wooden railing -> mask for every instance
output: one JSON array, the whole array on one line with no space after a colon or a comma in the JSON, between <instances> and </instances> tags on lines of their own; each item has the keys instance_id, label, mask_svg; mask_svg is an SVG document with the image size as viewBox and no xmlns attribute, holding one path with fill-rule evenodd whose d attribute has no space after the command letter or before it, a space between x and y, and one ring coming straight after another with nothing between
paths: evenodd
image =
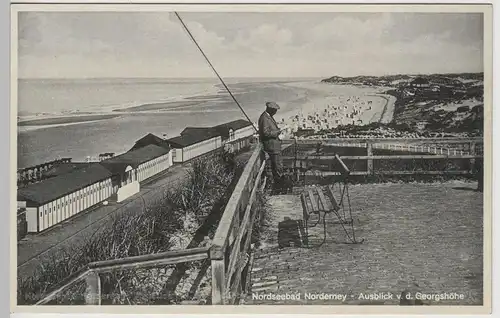
<instances>
[{"instance_id":1,"label":"wooden railing","mask_svg":"<svg viewBox=\"0 0 500 318\"><path fill-rule=\"evenodd\" d=\"M55 299L58 295L72 287L77 283L85 280L87 286L85 294L85 301L87 305L101 305L101 291L99 274L107 273L112 271L129 269L148 268L181 263L206 259L209 257L207 246L202 248L197 248L173 251L161 253L130 257L120 259L101 261L90 263L79 271L73 274L62 282L59 286L37 303L37 305L41 305L46 304Z\"/></svg>"},{"instance_id":2,"label":"wooden railing","mask_svg":"<svg viewBox=\"0 0 500 318\"><path fill-rule=\"evenodd\" d=\"M249 266L248 262L252 232L255 216L255 209L252 208L258 191L265 185L265 180L261 180L265 162L261 154L261 147L256 147L243 172L225 208L211 245L206 247L195 248L110 260L101 261L90 263L82 269L68 277L35 305L49 304L78 283L85 281L86 285L85 296L85 303L89 305L101 305L101 285L100 274L129 269L144 269L210 259L212 274L212 304L231 304L238 301L239 293L244 287Z\"/></svg>"},{"instance_id":3,"label":"wooden railing","mask_svg":"<svg viewBox=\"0 0 500 318\"><path fill-rule=\"evenodd\" d=\"M96 305L101 305L101 285L99 275L117 270L152 268L162 266L210 259L211 264L212 304L217 305L238 303L241 293L246 291L249 260L251 253L251 241L256 211L253 207L257 194L265 184L265 178L261 178L265 165L265 159L262 155L260 145L253 152L240 177L225 208L212 242L210 246L162 253L95 262L89 264L63 281L52 291L39 301L37 305L48 304L77 283L86 281L85 304ZM291 141L295 144L308 144L313 145L319 142L325 145L334 144L340 142L361 142L366 144L366 155L352 156L337 156L343 160L362 160L367 162L367 171L351 171L350 175L366 175L376 173L380 173L396 175L401 174L456 174L471 173L469 171L373 171L373 160L396 160L413 159L417 160L440 159L464 159L473 160L482 156L474 154L462 155L431 155L427 154L403 155L383 155L377 156L372 153L373 145L379 142L388 142L390 139L370 140L366 139L356 140L303 140ZM335 155L312 155L307 154L284 157L284 161L291 160L297 164L307 166L310 159L334 162ZM433 142L438 143L481 143L482 139L429 139L418 140L398 139L392 139L392 141L411 143ZM325 171L324 174L340 174L334 171Z\"/></svg>"},{"instance_id":4,"label":"wooden railing","mask_svg":"<svg viewBox=\"0 0 500 318\"><path fill-rule=\"evenodd\" d=\"M256 194L260 185L261 176L265 166L265 161L261 154L260 147L257 147L245 168L226 207L214 237L210 251L210 255L212 268L212 304L233 304L237 302L240 293L244 288L243 283L246 277L246 270L248 267L249 253L253 224L255 217L252 207Z\"/></svg>"},{"instance_id":5,"label":"wooden railing","mask_svg":"<svg viewBox=\"0 0 500 318\"><path fill-rule=\"evenodd\" d=\"M451 153L458 154L470 154L483 152L483 137L464 138L449 137L443 138L332 138L310 139L289 139L284 141L285 144L304 145L315 145L319 143L325 146L344 146L365 147L369 144L373 147L392 150L425 151L429 153L442 154L448 153L448 151L443 151L442 149L458 150L462 153ZM444 148L443 145L449 145Z\"/></svg>"},{"instance_id":6,"label":"wooden railing","mask_svg":"<svg viewBox=\"0 0 500 318\"><path fill-rule=\"evenodd\" d=\"M315 167L312 161L319 161L332 162L335 156L322 154L321 147L348 147L365 148L364 155L340 155L341 160L366 161L366 171L351 170L351 175L371 175L375 174L382 175L457 175L472 174L476 159L483 159L483 138L421 138L417 139L403 138L376 138L372 139L356 138L339 138L337 139L318 139L288 140L288 154L283 157L286 170L295 172L299 179L299 171L306 174L314 174ZM407 171L379 170L374 169L374 161L379 160L395 161L400 160L469 160L469 168L465 170L428 170L420 169ZM373 149L397 151L409 154L381 155L373 155ZM322 171L321 176L338 175L337 171ZM447 147L437 146L435 145L447 145ZM457 145L461 146L459 151Z\"/></svg>"}]
</instances>

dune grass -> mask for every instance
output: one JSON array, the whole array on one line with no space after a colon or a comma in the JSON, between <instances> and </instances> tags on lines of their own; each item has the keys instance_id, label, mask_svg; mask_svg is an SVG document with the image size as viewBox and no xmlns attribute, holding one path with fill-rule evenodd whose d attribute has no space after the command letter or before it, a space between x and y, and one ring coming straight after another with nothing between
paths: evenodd
<instances>
[{"instance_id":1,"label":"dune grass","mask_svg":"<svg viewBox=\"0 0 500 318\"><path fill-rule=\"evenodd\" d=\"M77 246L60 250L46 259L31 277L18 277L17 301L19 305L34 304L57 286L65 278L78 271L90 262L122 258L132 256L158 253L176 249L186 248L188 244L196 245L202 242L192 242L193 237L216 205L223 210L229 196L227 194L242 170L241 164L236 164L233 157L224 153L193 161L192 169L183 184L171 191L166 191L162 197L144 210L116 215L100 229ZM172 272L172 268L165 268L119 271L101 275L101 286L103 297L103 304L147 304L153 298L162 298L162 285ZM56 299L53 304L83 304L85 283L82 282ZM212 218L210 222L215 223L219 221Z\"/></svg>"}]
</instances>

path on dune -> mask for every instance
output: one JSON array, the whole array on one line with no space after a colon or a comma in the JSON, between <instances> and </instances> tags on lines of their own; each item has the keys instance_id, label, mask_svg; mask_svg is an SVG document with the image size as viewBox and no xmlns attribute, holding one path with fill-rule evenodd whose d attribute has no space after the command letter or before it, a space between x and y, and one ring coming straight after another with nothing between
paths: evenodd
<instances>
[{"instance_id":1,"label":"path on dune","mask_svg":"<svg viewBox=\"0 0 500 318\"><path fill-rule=\"evenodd\" d=\"M386 94L377 94L377 96L379 96L385 99L386 100L386 104L380 118L379 123L386 124L391 122L393 118L395 107L396 97Z\"/></svg>"}]
</instances>

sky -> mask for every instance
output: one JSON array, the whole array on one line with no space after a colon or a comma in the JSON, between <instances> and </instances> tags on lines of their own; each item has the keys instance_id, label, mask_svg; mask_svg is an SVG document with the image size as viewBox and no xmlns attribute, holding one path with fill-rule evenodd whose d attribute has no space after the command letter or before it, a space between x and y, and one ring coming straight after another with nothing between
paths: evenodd
<instances>
[{"instance_id":1,"label":"sky","mask_svg":"<svg viewBox=\"0 0 500 318\"><path fill-rule=\"evenodd\" d=\"M370 75L483 72L483 18L481 13L342 13L336 12L314 13L259 13L185 12L180 14L200 46L222 77L316 77ZM18 73L20 78L82 78L105 77L214 77L214 74L174 14L170 12L20 12L18 18Z\"/></svg>"}]
</instances>

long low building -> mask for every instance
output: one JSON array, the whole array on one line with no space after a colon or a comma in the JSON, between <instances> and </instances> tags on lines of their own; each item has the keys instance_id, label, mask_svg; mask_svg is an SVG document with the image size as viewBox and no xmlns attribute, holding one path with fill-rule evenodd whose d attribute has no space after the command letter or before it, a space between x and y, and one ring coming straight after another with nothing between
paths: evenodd
<instances>
[{"instance_id":1,"label":"long low building","mask_svg":"<svg viewBox=\"0 0 500 318\"><path fill-rule=\"evenodd\" d=\"M221 135L223 143L228 145L228 149L234 152L237 152L249 146L252 138L256 132L251 122L244 120L236 120L227 123L215 126L212 128L216 131Z\"/></svg>"},{"instance_id":2,"label":"long low building","mask_svg":"<svg viewBox=\"0 0 500 318\"><path fill-rule=\"evenodd\" d=\"M173 149L172 153L173 163L179 163L184 162L200 156L214 151L222 147L222 138L213 131L206 129L198 129L190 131L188 127L181 135L170 139L166 140Z\"/></svg>"},{"instance_id":3,"label":"long low building","mask_svg":"<svg viewBox=\"0 0 500 318\"><path fill-rule=\"evenodd\" d=\"M209 153L218 149L225 147L231 151L237 152L246 147L249 146L255 132L251 122L243 120L236 120L231 122L211 127L188 127L183 130L179 136L166 140L173 149L173 161L178 163L190 160L204 154Z\"/></svg>"},{"instance_id":4,"label":"long low building","mask_svg":"<svg viewBox=\"0 0 500 318\"><path fill-rule=\"evenodd\" d=\"M101 161L100 164L112 172L114 179L114 191L117 195L117 202L120 202L140 191L140 182L144 181L159 173L164 171L172 165L172 160L169 149L155 145L151 144L135 149L115 157Z\"/></svg>"},{"instance_id":5,"label":"long low building","mask_svg":"<svg viewBox=\"0 0 500 318\"><path fill-rule=\"evenodd\" d=\"M148 134L137 141L129 151L120 155L106 159L107 156L101 156L100 162L92 163L80 163L62 162L52 166L45 173L47 178L37 183L18 189L18 205L26 208L26 217L28 232L39 232L49 228L105 200L111 199L120 202L139 192L141 183L166 170L175 163L181 163L212 152L229 145L232 151L238 151L249 145L254 133L253 124L244 120L237 120L212 127L188 127L177 137L165 139L152 134Z\"/></svg>"},{"instance_id":6,"label":"long low building","mask_svg":"<svg viewBox=\"0 0 500 318\"><path fill-rule=\"evenodd\" d=\"M167 169L173 164L169 145L163 142L163 146L148 144L136 148L121 155L107 159L97 163L67 164L53 167L51 172L52 176L40 182L18 189L18 206L26 207L26 213L27 229L29 233L39 232L49 228L97 204L116 196L116 201L120 202L140 191L140 183Z\"/></svg>"},{"instance_id":7,"label":"long low building","mask_svg":"<svg viewBox=\"0 0 500 318\"><path fill-rule=\"evenodd\" d=\"M39 232L59 223L92 206L109 198L113 193L112 180L111 182L112 173L107 169L98 163L87 166L86 167L33 184L18 190L18 202L24 203L26 207L26 217L28 232Z\"/></svg>"}]
</instances>

